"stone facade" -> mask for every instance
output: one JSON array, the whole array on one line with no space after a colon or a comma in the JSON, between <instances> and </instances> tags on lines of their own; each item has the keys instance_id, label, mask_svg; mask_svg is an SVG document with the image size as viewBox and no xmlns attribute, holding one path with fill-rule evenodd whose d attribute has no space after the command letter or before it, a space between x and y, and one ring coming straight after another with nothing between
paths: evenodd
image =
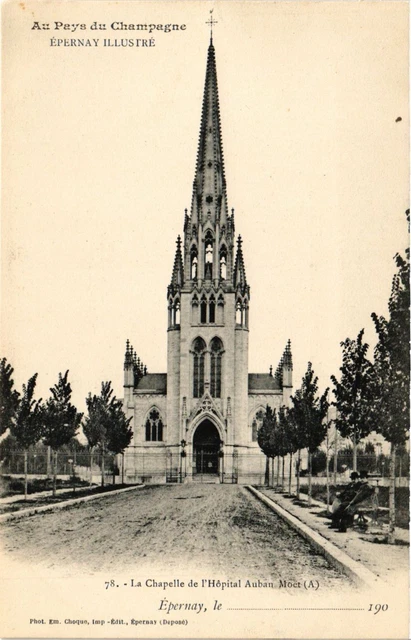
<instances>
[{"instance_id":1,"label":"stone facade","mask_svg":"<svg viewBox=\"0 0 411 640\"><path fill-rule=\"evenodd\" d=\"M234 210L229 211L227 201L214 46L211 40L208 53L199 142L190 215L186 209L183 240L178 236L171 281L167 291L168 325L167 374L151 374L139 360L132 346L127 342L124 366L124 405L127 416L132 417L134 437L125 457L125 477L131 481L194 481L198 478L229 482L258 482L265 460L256 440L258 427L267 404L276 409L289 404L292 387L292 359L289 341L275 373L248 374L248 359L250 288L247 282L241 235L236 241Z\"/></svg>"}]
</instances>

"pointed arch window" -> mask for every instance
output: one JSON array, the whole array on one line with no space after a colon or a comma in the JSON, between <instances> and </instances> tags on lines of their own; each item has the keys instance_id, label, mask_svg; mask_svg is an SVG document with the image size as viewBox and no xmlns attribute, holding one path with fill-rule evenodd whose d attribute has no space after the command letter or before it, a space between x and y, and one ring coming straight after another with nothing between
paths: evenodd
<instances>
[{"instance_id":1,"label":"pointed arch window","mask_svg":"<svg viewBox=\"0 0 411 640\"><path fill-rule=\"evenodd\" d=\"M225 247L223 247L220 252L220 279L225 280L227 276L227 252Z\"/></svg>"},{"instance_id":2,"label":"pointed arch window","mask_svg":"<svg viewBox=\"0 0 411 640\"><path fill-rule=\"evenodd\" d=\"M211 323L215 323L215 311L216 307L215 298L213 295L211 295L209 303L209 322Z\"/></svg>"},{"instance_id":3,"label":"pointed arch window","mask_svg":"<svg viewBox=\"0 0 411 640\"><path fill-rule=\"evenodd\" d=\"M198 337L194 342L193 347L193 397L198 398L202 397L204 393L204 372L205 368L204 364L205 358L206 344L202 338Z\"/></svg>"},{"instance_id":4,"label":"pointed arch window","mask_svg":"<svg viewBox=\"0 0 411 640\"><path fill-rule=\"evenodd\" d=\"M207 300L205 296L203 295L201 299L200 310L200 323L205 324L207 321Z\"/></svg>"},{"instance_id":5,"label":"pointed arch window","mask_svg":"<svg viewBox=\"0 0 411 640\"><path fill-rule=\"evenodd\" d=\"M159 411L154 408L150 411L145 424L145 437L146 441L160 442L163 441L163 423Z\"/></svg>"},{"instance_id":6,"label":"pointed arch window","mask_svg":"<svg viewBox=\"0 0 411 640\"><path fill-rule=\"evenodd\" d=\"M213 237L211 232L207 231L205 238L205 279L212 279L213 275L212 276L213 268Z\"/></svg>"},{"instance_id":7,"label":"pointed arch window","mask_svg":"<svg viewBox=\"0 0 411 640\"><path fill-rule=\"evenodd\" d=\"M180 301L177 299L174 306L174 324L175 326L179 326L180 324Z\"/></svg>"},{"instance_id":8,"label":"pointed arch window","mask_svg":"<svg viewBox=\"0 0 411 640\"><path fill-rule=\"evenodd\" d=\"M194 245L191 250L191 255L190 272L191 278L192 280L196 280L198 275L198 256L197 249Z\"/></svg>"},{"instance_id":9,"label":"pointed arch window","mask_svg":"<svg viewBox=\"0 0 411 640\"><path fill-rule=\"evenodd\" d=\"M243 314L242 305L240 301L237 301L236 306L236 324L241 326L243 323Z\"/></svg>"},{"instance_id":10,"label":"pointed arch window","mask_svg":"<svg viewBox=\"0 0 411 640\"><path fill-rule=\"evenodd\" d=\"M255 415L255 416L252 422L252 442L256 442L258 438L258 431L261 427L263 423L264 417L264 412L261 408Z\"/></svg>"},{"instance_id":11,"label":"pointed arch window","mask_svg":"<svg viewBox=\"0 0 411 640\"><path fill-rule=\"evenodd\" d=\"M222 365L223 343L219 338L215 337L210 344L210 392L212 397L217 398L221 398Z\"/></svg>"}]
</instances>

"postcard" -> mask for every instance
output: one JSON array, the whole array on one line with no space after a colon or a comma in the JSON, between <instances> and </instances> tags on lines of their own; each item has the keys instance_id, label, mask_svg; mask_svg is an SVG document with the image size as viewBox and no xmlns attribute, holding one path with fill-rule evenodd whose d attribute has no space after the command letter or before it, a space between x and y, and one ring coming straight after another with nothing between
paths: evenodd
<instances>
[{"instance_id":1,"label":"postcard","mask_svg":"<svg viewBox=\"0 0 411 640\"><path fill-rule=\"evenodd\" d=\"M282 1L6 0L2 6L2 194L2 430L0 438L1 637L38 638L408 638L409 628L409 457L406 408L396 423L402 385L393 384L392 415L376 414L376 379L381 381L383 334L408 315L395 316L400 293L409 294L408 224L409 196L409 7L407 2L288 2ZM358 407L343 398L343 367L356 352L364 357L355 383L364 390Z\"/></svg>"}]
</instances>

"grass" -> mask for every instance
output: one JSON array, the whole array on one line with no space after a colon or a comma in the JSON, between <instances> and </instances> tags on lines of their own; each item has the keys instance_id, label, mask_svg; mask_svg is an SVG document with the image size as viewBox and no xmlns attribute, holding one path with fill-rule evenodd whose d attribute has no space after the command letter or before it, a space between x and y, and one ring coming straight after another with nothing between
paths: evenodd
<instances>
[{"instance_id":1,"label":"grass","mask_svg":"<svg viewBox=\"0 0 411 640\"><path fill-rule=\"evenodd\" d=\"M0 476L0 498L24 494L24 478L16 478L9 476ZM36 478L32 479L28 478L28 494L30 494L52 490L53 486L52 478ZM73 488L73 478L69 480L56 479L56 483L57 489L69 488ZM75 478L75 487L86 487L90 484L86 481Z\"/></svg>"},{"instance_id":2,"label":"grass","mask_svg":"<svg viewBox=\"0 0 411 640\"><path fill-rule=\"evenodd\" d=\"M56 494L56 496L48 495L40 496L34 499L25 500L23 495L20 500L9 503L0 504L0 514L11 513L24 509L50 505L76 498L92 495L111 492L111 491L133 486L129 484L120 484L112 485L108 484L103 487L94 485L90 487L87 482L86 485L78 486L75 491Z\"/></svg>"}]
</instances>

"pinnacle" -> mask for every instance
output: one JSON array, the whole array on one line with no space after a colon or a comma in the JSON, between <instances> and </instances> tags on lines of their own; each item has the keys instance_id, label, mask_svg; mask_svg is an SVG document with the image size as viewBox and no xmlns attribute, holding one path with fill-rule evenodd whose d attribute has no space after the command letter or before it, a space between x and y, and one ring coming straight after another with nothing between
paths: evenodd
<instances>
[{"instance_id":1,"label":"pinnacle","mask_svg":"<svg viewBox=\"0 0 411 640\"><path fill-rule=\"evenodd\" d=\"M247 286L246 274L242 249L242 239L240 234L237 240L237 252L235 265L234 276L234 282L235 286L241 285L242 289L246 290Z\"/></svg>"},{"instance_id":2,"label":"pinnacle","mask_svg":"<svg viewBox=\"0 0 411 640\"><path fill-rule=\"evenodd\" d=\"M130 347L130 342L128 338L126 341L126 348L125 355L124 366L126 367L132 364L132 347Z\"/></svg>"},{"instance_id":3,"label":"pinnacle","mask_svg":"<svg viewBox=\"0 0 411 640\"><path fill-rule=\"evenodd\" d=\"M170 287L173 291L176 287L179 288L184 284L184 270L182 254L181 250L182 240L179 234L176 241L176 250L174 263Z\"/></svg>"},{"instance_id":4,"label":"pinnacle","mask_svg":"<svg viewBox=\"0 0 411 640\"><path fill-rule=\"evenodd\" d=\"M290 338L287 342L282 358L283 362L284 365L291 368L292 370L292 359L291 346L291 342Z\"/></svg>"}]
</instances>

